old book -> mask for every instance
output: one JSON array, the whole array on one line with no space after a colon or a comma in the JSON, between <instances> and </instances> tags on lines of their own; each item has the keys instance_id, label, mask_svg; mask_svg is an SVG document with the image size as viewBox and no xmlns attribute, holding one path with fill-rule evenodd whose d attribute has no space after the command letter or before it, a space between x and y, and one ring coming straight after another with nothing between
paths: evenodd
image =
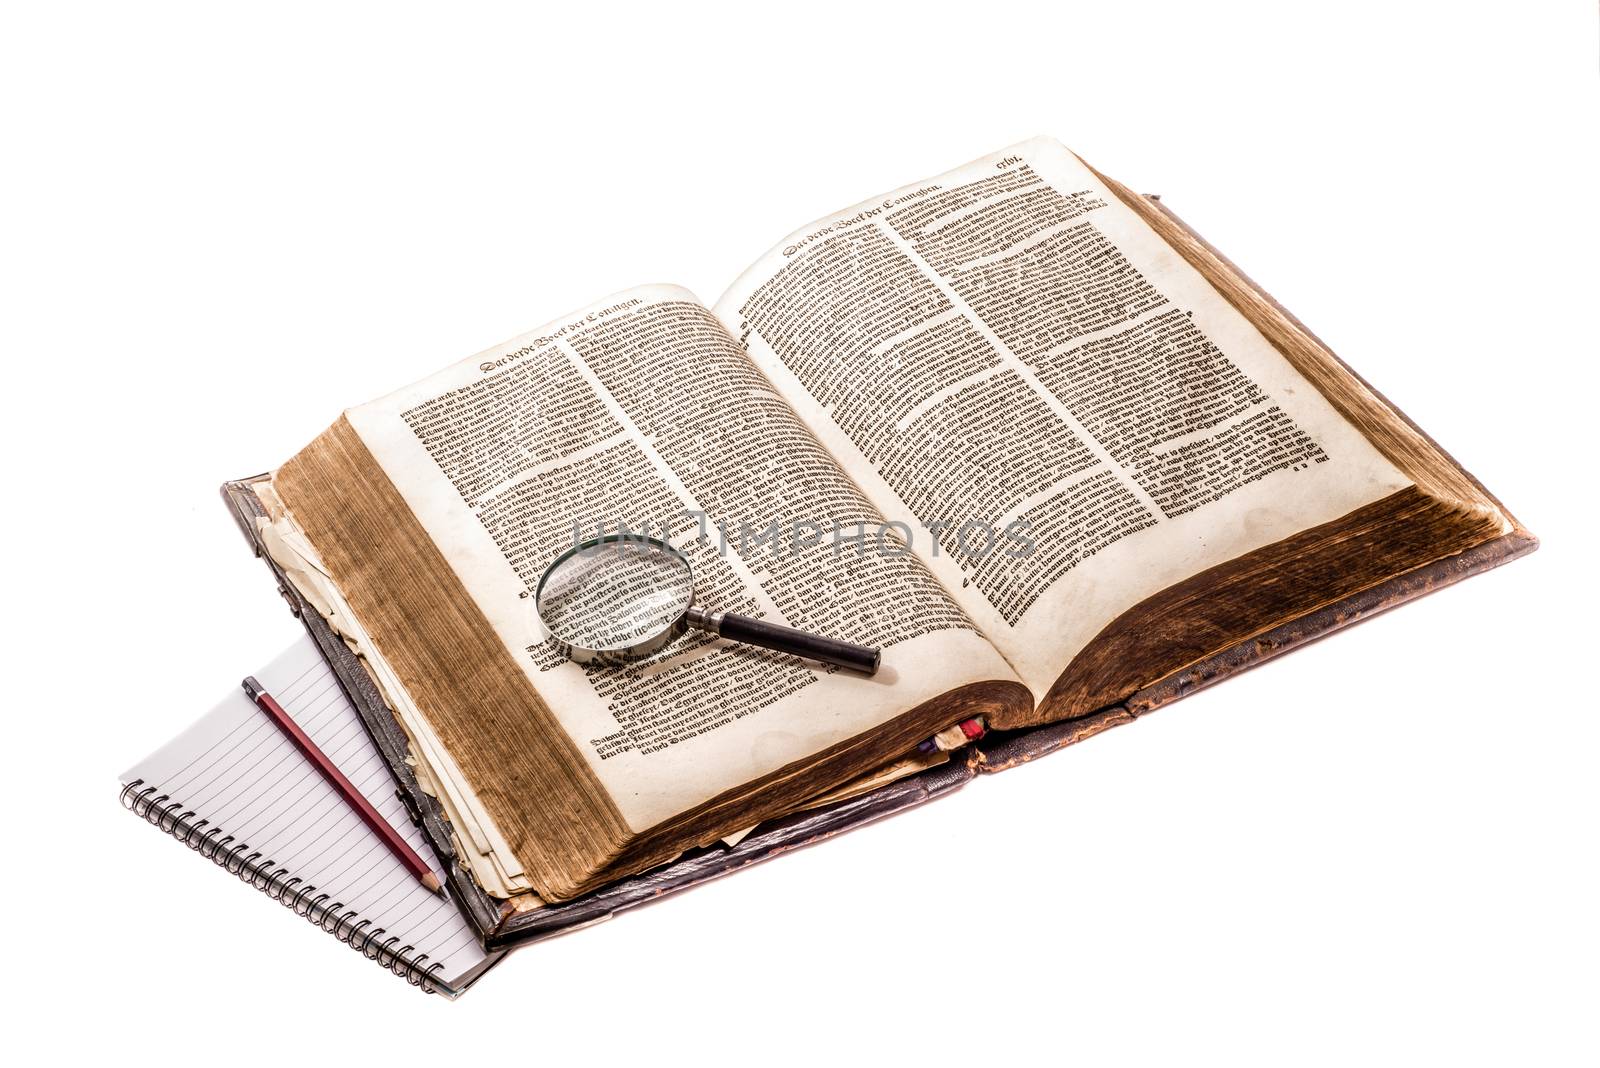
<instances>
[{"instance_id":1,"label":"old book","mask_svg":"<svg viewBox=\"0 0 1600 1068\"><path fill-rule=\"evenodd\" d=\"M1470 559L1474 569L1533 547L1532 537L1469 475L1223 259L1169 216L1042 138L823 218L779 243L708 309L683 289L652 285L616 295L346 414L268 478L249 482L251 530L303 603L358 656L404 732L406 758L465 872L507 916L574 898L766 821L790 815L852 782L883 798L885 771L931 734L975 716L1001 731L1077 738L1220 672L1329 626L1325 613L1397 593ZM541 569L576 538L621 525L667 537L694 560L704 596L723 607L883 648L883 670L872 679L691 635L632 667L585 668L559 658L540 632L529 601Z\"/></svg>"}]
</instances>

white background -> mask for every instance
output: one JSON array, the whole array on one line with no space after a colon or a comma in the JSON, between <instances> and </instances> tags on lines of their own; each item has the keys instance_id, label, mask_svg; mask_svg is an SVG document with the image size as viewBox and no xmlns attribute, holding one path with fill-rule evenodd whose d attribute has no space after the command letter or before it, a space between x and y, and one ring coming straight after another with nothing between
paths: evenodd
<instances>
[{"instance_id":1,"label":"white background","mask_svg":"<svg viewBox=\"0 0 1600 1068\"><path fill-rule=\"evenodd\" d=\"M817 1061L1056 1059L1085 1063L1594 1062L1597 1049L1595 566L1597 31L1594 4L1006 4L650 6L528 5L516 12L310 5L45 4L9 7L0 29L5 544L6 1012L9 1043L143 1063L577 1063L580 1058ZM1038 133L1050 133L1137 190L1161 193L1503 498L1546 543L1534 556L1366 624L1047 761L973 784L959 796L514 957L458 1004L422 997L121 812L113 776L187 723L295 636L296 627L223 510L216 485L278 464L349 407L621 287L675 280L709 301L769 244L811 218Z\"/></svg>"}]
</instances>

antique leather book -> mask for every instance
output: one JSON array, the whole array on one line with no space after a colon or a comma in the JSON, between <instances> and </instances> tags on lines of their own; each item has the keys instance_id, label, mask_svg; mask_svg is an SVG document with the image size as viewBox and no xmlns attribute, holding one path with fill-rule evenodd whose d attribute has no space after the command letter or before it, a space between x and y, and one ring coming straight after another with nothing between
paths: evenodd
<instances>
[{"instance_id":1,"label":"antique leather book","mask_svg":"<svg viewBox=\"0 0 1600 1068\"><path fill-rule=\"evenodd\" d=\"M223 487L236 517L347 689L449 873L452 891L491 948L559 932L930 798L1134 718L1186 693L1370 614L1531 550L1537 543L1484 488L1241 273L1151 199L1137 197L1043 138L824 218L777 245L711 310L670 286L627 291L348 414L276 472ZM883 646L888 678L870 681L704 640L671 645L639 669L583 668L554 657L522 604L554 551L604 522L656 528L693 557L729 607ZM918 741L979 716L991 733L951 754L919 752Z\"/></svg>"}]
</instances>

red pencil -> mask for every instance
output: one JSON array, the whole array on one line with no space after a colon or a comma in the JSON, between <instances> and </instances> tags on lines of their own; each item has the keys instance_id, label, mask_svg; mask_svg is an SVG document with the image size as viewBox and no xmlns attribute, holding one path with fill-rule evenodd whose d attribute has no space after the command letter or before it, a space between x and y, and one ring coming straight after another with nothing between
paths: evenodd
<instances>
[{"instance_id":1,"label":"red pencil","mask_svg":"<svg viewBox=\"0 0 1600 1068\"><path fill-rule=\"evenodd\" d=\"M422 859L314 743L254 677L246 677L242 683L243 689L313 764L321 774L362 818L369 828L382 839L390 851L433 893L443 893L441 883Z\"/></svg>"}]
</instances>

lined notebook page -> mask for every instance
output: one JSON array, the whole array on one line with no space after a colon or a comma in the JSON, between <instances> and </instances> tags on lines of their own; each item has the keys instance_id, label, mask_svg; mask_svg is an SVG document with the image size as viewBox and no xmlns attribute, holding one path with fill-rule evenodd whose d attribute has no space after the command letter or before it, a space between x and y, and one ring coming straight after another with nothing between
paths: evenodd
<instances>
[{"instance_id":1,"label":"lined notebook page","mask_svg":"<svg viewBox=\"0 0 1600 1068\"><path fill-rule=\"evenodd\" d=\"M385 940L393 935L442 966L433 974L449 983L477 969L487 959L469 925L451 902L426 890L245 693L237 689L206 716L121 777L124 784L142 780L249 848L356 911L373 928L386 928ZM443 879L430 847L396 795L391 773L314 643L307 636L254 675L331 760Z\"/></svg>"}]
</instances>

